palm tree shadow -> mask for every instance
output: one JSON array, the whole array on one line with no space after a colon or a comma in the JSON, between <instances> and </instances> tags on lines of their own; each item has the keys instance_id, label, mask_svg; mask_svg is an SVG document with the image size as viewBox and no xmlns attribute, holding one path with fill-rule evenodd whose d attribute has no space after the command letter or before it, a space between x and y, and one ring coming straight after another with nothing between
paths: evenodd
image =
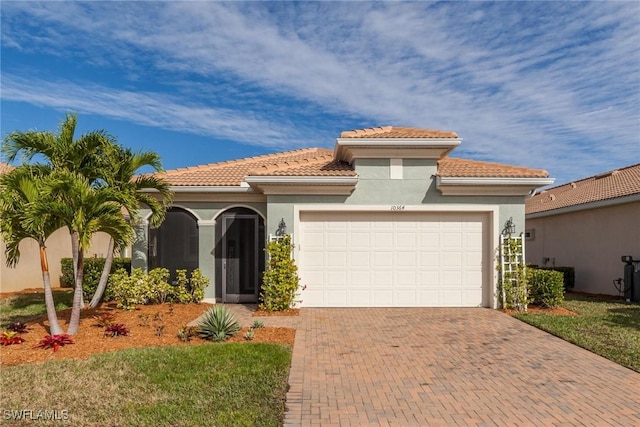
<instances>
[{"instance_id":1,"label":"palm tree shadow","mask_svg":"<svg viewBox=\"0 0 640 427\"><path fill-rule=\"evenodd\" d=\"M640 331L640 304L635 303L631 303L624 307L608 309L609 314L608 321L611 325L616 326L634 329Z\"/></svg>"}]
</instances>

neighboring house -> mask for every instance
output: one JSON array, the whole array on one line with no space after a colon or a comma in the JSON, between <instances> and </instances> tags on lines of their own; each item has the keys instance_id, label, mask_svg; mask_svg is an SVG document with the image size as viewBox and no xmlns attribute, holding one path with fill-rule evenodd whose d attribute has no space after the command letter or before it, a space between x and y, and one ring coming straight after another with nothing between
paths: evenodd
<instances>
[{"instance_id":1,"label":"neighboring house","mask_svg":"<svg viewBox=\"0 0 640 427\"><path fill-rule=\"evenodd\" d=\"M300 306L496 306L495 252L503 225L512 217L519 231L524 231L524 197L536 188L553 182L546 171L447 157L462 142L454 132L397 127L377 128L343 132L332 150L312 148L168 171L161 176L169 181L175 194L174 204L161 228L151 231L143 223L139 230L140 240L134 245L134 266L200 269L212 281L206 292L206 300L228 302L257 301L265 263L264 243L282 227L293 236L295 258L304 289L300 293Z\"/></svg>"},{"instance_id":2,"label":"neighboring house","mask_svg":"<svg viewBox=\"0 0 640 427\"><path fill-rule=\"evenodd\" d=\"M526 200L526 258L528 263L549 266L571 266L575 268L575 291L617 295L613 280L623 276L624 263L620 260L622 256L631 256L636 260L640 259L640 163L541 191Z\"/></svg>"},{"instance_id":3,"label":"neighboring house","mask_svg":"<svg viewBox=\"0 0 640 427\"><path fill-rule=\"evenodd\" d=\"M42 272L40 262L38 243L32 239L25 239L20 244L20 261L13 269L6 265L5 244L0 236L0 292L12 292L30 288L37 288L43 286ZM60 286L61 266L60 259L72 256L69 230L65 227L57 230L46 240L47 254L52 286L56 287ZM105 256L108 248L108 235L99 232L94 238L90 249L87 253L86 257ZM15 167L0 162L0 175L10 172Z\"/></svg>"}]
</instances>

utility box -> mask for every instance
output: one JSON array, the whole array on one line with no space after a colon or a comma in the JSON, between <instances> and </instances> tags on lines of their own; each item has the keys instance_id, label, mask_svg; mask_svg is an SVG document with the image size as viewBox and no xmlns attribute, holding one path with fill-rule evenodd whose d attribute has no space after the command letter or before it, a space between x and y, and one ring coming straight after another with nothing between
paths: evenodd
<instances>
[{"instance_id":1,"label":"utility box","mask_svg":"<svg viewBox=\"0 0 640 427\"><path fill-rule=\"evenodd\" d=\"M622 256L621 261L625 263L624 270L624 297L626 301L640 302L640 260L634 260L632 256Z\"/></svg>"}]
</instances>

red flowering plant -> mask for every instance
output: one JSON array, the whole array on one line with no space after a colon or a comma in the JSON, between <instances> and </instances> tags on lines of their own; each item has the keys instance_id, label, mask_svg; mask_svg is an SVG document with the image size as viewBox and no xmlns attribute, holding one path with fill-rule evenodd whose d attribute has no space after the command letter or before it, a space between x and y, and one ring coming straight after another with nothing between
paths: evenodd
<instances>
[{"instance_id":1,"label":"red flowering plant","mask_svg":"<svg viewBox=\"0 0 640 427\"><path fill-rule=\"evenodd\" d=\"M49 335L45 336L38 344L33 347L36 348L40 348L47 349L52 348L55 353L59 347L69 344L75 344L68 334L58 334L53 336Z\"/></svg>"},{"instance_id":2,"label":"red flowering plant","mask_svg":"<svg viewBox=\"0 0 640 427\"><path fill-rule=\"evenodd\" d=\"M18 332L14 331L5 331L0 334L0 343L2 346L6 346L16 344L20 344L26 340L20 336L19 336Z\"/></svg>"}]
</instances>

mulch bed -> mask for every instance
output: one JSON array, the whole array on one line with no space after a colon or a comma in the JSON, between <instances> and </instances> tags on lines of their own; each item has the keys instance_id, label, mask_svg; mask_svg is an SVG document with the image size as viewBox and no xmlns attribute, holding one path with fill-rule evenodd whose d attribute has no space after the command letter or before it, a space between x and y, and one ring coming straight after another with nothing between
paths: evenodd
<instances>
[{"instance_id":1,"label":"mulch bed","mask_svg":"<svg viewBox=\"0 0 640 427\"><path fill-rule=\"evenodd\" d=\"M131 311L124 311L115 307L115 304L107 304L97 308L83 310L81 314L81 323L79 333L73 336L74 344L61 347L55 353L50 349L32 348L49 333L46 315L28 323L28 333L23 334L24 343L0 347L0 366L5 366L65 359L85 359L94 354L117 351L130 348L177 345L197 345L210 342L197 337L192 337L190 342L184 342L177 337L178 331L205 312L211 304L182 304L142 305ZM254 338L250 341L244 339L246 328L226 342L264 342L293 345L295 337L295 329L290 328L270 327L254 329ZM105 337L103 327L98 326L95 317L106 313L114 315L112 322L124 324L130 331L129 336ZM61 327L66 330L70 309L58 312Z\"/></svg>"},{"instance_id":2,"label":"mulch bed","mask_svg":"<svg viewBox=\"0 0 640 427\"><path fill-rule=\"evenodd\" d=\"M579 316L579 314L567 309L562 307L550 308L541 307L536 305L529 304L528 307L527 313L546 313L555 315L566 316ZM522 313L509 309L505 309L504 312L510 315L518 314L522 314Z\"/></svg>"}]
</instances>

